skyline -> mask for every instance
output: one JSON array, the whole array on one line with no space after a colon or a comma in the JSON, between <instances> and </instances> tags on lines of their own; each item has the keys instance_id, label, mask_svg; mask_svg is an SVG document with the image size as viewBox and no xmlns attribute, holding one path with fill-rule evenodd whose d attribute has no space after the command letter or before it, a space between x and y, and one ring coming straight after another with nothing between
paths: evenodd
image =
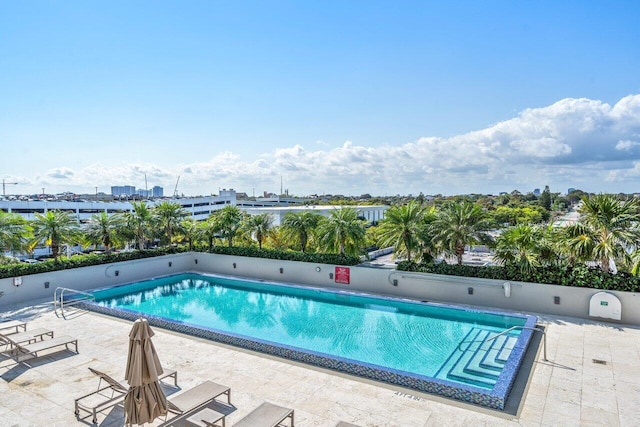
<instances>
[{"instance_id":1,"label":"skyline","mask_svg":"<svg viewBox=\"0 0 640 427\"><path fill-rule=\"evenodd\" d=\"M110 192L110 186L129 185L144 188L146 174L149 188L159 184L171 195L179 175L178 194L207 195L228 187L251 195L280 191L280 182L293 195L328 194L360 195L496 193L515 190L526 192L549 185L552 191L565 193L569 186L589 192L637 192L640 187L640 34L640 10L633 1L601 2L430 2L368 3L328 2L321 4L187 1L178 5L165 1L90 3L40 1L31 4L3 3L0 26L0 179L20 184L7 186L7 194L73 191L79 193Z\"/></svg>"}]
</instances>

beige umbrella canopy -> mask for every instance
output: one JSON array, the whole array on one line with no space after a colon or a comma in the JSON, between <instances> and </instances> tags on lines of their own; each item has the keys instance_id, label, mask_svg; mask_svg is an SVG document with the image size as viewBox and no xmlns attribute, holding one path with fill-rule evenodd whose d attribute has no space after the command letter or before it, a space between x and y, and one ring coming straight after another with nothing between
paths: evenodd
<instances>
[{"instance_id":1,"label":"beige umbrella canopy","mask_svg":"<svg viewBox=\"0 0 640 427\"><path fill-rule=\"evenodd\" d=\"M153 421L154 419L167 414L167 400L160 386L158 376L164 372L151 339L154 334L146 319L137 319L129 335L129 349L125 377L130 387L125 397L124 406L127 425L140 424Z\"/></svg>"}]
</instances>

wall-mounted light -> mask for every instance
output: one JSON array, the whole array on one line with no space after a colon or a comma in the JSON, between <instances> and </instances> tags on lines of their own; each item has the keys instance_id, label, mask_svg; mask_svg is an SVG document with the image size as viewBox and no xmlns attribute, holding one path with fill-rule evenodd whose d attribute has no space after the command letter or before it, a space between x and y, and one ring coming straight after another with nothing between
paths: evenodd
<instances>
[{"instance_id":1,"label":"wall-mounted light","mask_svg":"<svg viewBox=\"0 0 640 427\"><path fill-rule=\"evenodd\" d=\"M320 272L321 271L321 267L318 266L315 268L316 272Z\"/></svg>"},{"instance_id":2,"label":"wall-mounted light","mask_svg":"<svg viewBox=\"0 0 640 427\"><path fill-rule=\"evenodd\" d=\"M468 295L473 295L474 292L474 288L472 287L468 287Z\"/></svg>"},{"instance_id":3,"label":"wall-mounted light","mask_svg":"<svg viewBox=\"0 0 640 427\"><path fill-rule=\"evenodd\" d=\"M281 266L279 269L280 274L283 274L283 269Z\"/></svg>"},{"instance_id":4,"label":"wall-mounted light","mask_svg":"<svg viewBox=\"0 0 640 427\"><path fill-rule=\"evenodd\" d=\"M198 264L198 259L196 259L194 260L195 264Z\"/></svg>"},{"instance_id":5,"label":"wall-mounted light","mask_svg":"<svg viewBox=\"0 0 640 427\"><path fill-rule=\"evenodd\" d=\"M49 288L50 284L50 283L51 282L48 281L44 282L44 288L47 289Z\"/></svg>"},{"instance_id":6,"label":"wall-mounted light","mask_svg":"<svg viewBox=\"0 0 640 427\"><path fill-rule=\"evenodd\" d=\"M233 267L235 270L236 266L236 263L233 263Z\"/></svg>"},{"instance_id":7,"label":"wall-mounted light","mask_svg":"<svg viewBox=\"0 0 640 427\"><path fill-rule=\"evenodd\" d=\"M172 262L168 262L168 267L172 267Z\"/></svg>"},{"instance_id":8,"label":"wall-mounted light","mask_svg":"<svg viewBox=\"0 0 640 427\"><path fill-rule=\"evenodd\" d=\"M393 279L392 284L397 287L398 285L398 281L397 279Z\"/></svg>"},{"instance_id":9,"label":"wall-mounted light","mask_svg":"<svg viewBox=\"0 0 640 427\"><path fill-rule=\"evenodd\" d=\"M333 279L334 275L333 273L329 273L329 278L332 279Z\"/></svg>"},{"instance_id":10,"label":"wall-mounted light","mask_svg":"<svg viewBox=\"0 0 640 427\"><path fill-rule=\"evenodd\" d=\"M559 305L560 303L560 297L558 296L554 296L554 304Z\"/></svg>"}]
</instances>

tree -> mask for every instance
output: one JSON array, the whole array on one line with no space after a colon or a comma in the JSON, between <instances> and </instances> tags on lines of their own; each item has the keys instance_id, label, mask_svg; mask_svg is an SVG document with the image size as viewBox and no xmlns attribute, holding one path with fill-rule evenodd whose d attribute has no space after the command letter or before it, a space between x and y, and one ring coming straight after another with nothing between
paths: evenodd
<instances>
[{"instance_id":1,"label":"tree","mask_svg":"<svg viewBox=\"0 0 640 427\"><path fill-rule=\"evenodd\" d=\"M365 241L365 221L359 220L356 208L344 207L342 208L333 210L328 218L322 218L319 224L319 238L321 247L325 250L332 252L336 251L340 255L359 255Z\"/></svg>"},{"instance_id":2,"label":"tree","mask_svg":"<svg viewBox=\"0 0 640 427\"><path fill-rule=\"evenodd\" d=\"M233 247L233 239L238 233L242 223L243 213L237 206L233 206L229 205L214 213L218 225L218 229L222 237L226 239L229 247Z\"/></svg>"},{"instance_id":3,"label":"tree","mask_svg":"<svg viewBox=\"0 0 640 427\"><path fill-rule=\"evenodd\" d=\"M27 224L26 220L18 214L12 213L6 213L0 210L0 259L4 256L5 251L17 252L21 251L25 248L30 229Z\"/></svg>"},{"instance_id":4,"label":"tree","mask_svg":"<svg viewBox=\"0 0 640 427\"><path fill-rule=\"evenodd\" d=\"M417 234L419 245L419 260L423 263L430 263L434 261L439 251L439 245L435 238L436 235L434 226L437 216L435 208L432 207L428 209L425 209L418 227L418 234Z\"/></svg>"},{"instance_id":5,"label":"tree","mask_svg":"<svg viewBox=\"0 0 640 427\"><path fill-rule=\"evenodd\" d=\"M153 208L153 215L155 220L159 225L162 231L161 239L161 243L165 245L170 245L172 242L174 234L180 230L180 223L187 214L186 212L178 203L166 201L163 201Z\"/></svg>"},{"instance_id":6,"label":"tree","mask_svg":"<svg viewBox=\"0 0 640 427\"><path fill-rule=\"evenodd\" d=\"M548 185L547 185L542 193L541 193L539 201L540 206L544 208L545 210L550 211L551 209L552 202L550 190Z\"/></svg>"},{"instance_id":7,"label":"tree","mask_svg":"<svg viewBox=\"0 0 640 427\"><path fill-rule=\"evenodd\" d=\"M465 248L467 245L487 242L490 239L486 232L489 228L489 224L484 213L479 206L469 201L465 200L464 201L448 203L444 205L438 213L433 225L435 231L434 235L434 239L446 252L456 256L458 265L462 265L462 257L465 252Z\"/></svg>"},{"instance_id":8,"label":"tree","mask_svg":"<svg viewBox=\"0 0 640 427\"><path fill-rule=\"evenodd\" d=\"M313 234L320 221L322 216L313 212L305 211L301 212L287 212L284 216L281 224L281 228L285 236L292 241L295 240L299 243L301 252L305 252L310 238Z\"/></svg>"},{"instance_id":9,"label":"tree","mask_svg":"<svg viewBox=\"0 0 640 427\"><path fill-rule=\"evenodd\" d=\"M118 239L121 229L122 218L119 214L109 215L105 212L101 212L92 216L83 228L85 238L92 244L100 244L104 246L107 254L111 253L111 248Z\"/></svg>"},{"instance_id":10,"label":"tree","mask_svg":"<svg viewBox=\"0 0 640 427\"><path fill-rule=\"evenodd\" d=\"M407 205L390 207L385 213L385 218L381 220L379 225L380 233L380 241L383 246L394 246L395 250L395 256L402 255L406 255L407 261L411 261L413 252L417 249L419 244L418 237L423 216L426 208L416 201L411 201Z\"/></svg>"},{"instance_id":11,"label":"tree","mask_svg":"<svg viewBox=\"0 0 640 427\"><path fill-rule=\"evenodd\" d=\"M124 222L131 236L137 241L138 249L141 250L145 249L146 241L151 237L151 224L153 216L151 211L145 202L132 202L133 211L127 212L124 215Z\"/></svg>"},{"instance_id":12,"label":"tree","mask_svg":"<svg viewBox=\"0 0 640 427\"><path fill-rule=\"evenodd\" d=\"M603 272L611 272L611 261L619 260L621 264L628 256L627 249L636 248L640 239L640 231L637 226L640 219L640 203L635 199L623 201L612 195L600 194L589 197L583 197L579 211L581 215L579 223L567 227L567 232L569 239L567 243L569 249L576 258L585 261L595 260Z\"/></svg>"},{"instance_id":13,"label":"tree","mask_svg":"<svg viewBox=\"0 0 640 427\"><path fill-rule=\"evenodd\" d=\"M198 226L198 222L192 218L188 217L183 219L179 224L178 231L180 235L183 239L187 241L188 245L189 251L192 251L194 247L194 243L200 235L200 230Z\"/></svg>"},{"instance_id":14,"label":"tree","mask_svg":"<svg viewBox=\"0 0 640 427\"><path fill-rule=\"evenodd\" d=\"M78 223L71 213L65 212L58 210L51 210L43 214L39 213L35 213L35 218L32 222L33 234L34 243L42 243L50 246L54 260L58 260L61 245L75 243L80 239L79 227Z\"/></svg>"},{"instance_id":15,"label":"tree","mask_svg":"<svg viewBox=\"0 0 640 427\"><path fill-rule=\"evenodd\" d=\"M219 223L218 218L214 213L208 219L197 224L198 234L202 240L207 242L208 246L208 250L211 251L214 246L216 237L220 232L220 227Z\"/></svg>"},{"instance_id":16,"label":"tree","mask_svg":"<svg viewBox=\"0 0 640 427\"><path fill-rule=\"evenodd\" d=\"M273 225L273 216L268 213L261 214L248 216L245 222L246 229L258 243L260 249L262 249L263 242L267 236L269 230Z\"/></svg>"},{"instance_id":17,"label":"tree","mask_svg":"<svg viewBox=\"0 0 640 427\"><path fill-rule=\"evenodd\" d=\"M510 227L503 232L496 239L496 249L494 258L505 265L516 265L524 272L530 271L534 268L542 265L542 252L544 247L542 230L538 227L528 224L521 224Z\"/></svg>"}]
</instances>

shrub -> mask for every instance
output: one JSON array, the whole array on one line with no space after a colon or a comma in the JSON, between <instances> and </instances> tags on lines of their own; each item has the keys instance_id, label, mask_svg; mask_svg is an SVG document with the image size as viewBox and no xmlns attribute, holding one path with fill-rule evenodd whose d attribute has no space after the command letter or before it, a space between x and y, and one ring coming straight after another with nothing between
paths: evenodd
<instances>
[{"instance_id":1,"label":"shrub","mask_svg":"<svg viewBox=\"0 0 640 427\"><path fill-rule=\"evenodd\" d=\"M188 251L188 247L169 247L165 248L108 254L96 254L78 255L67 259L62 257L57 261L49 260L33 264L20 263L14 264L0 265L0 279L5 278L83 267L120 262L184 252ZM342 256L335 254L311 254L307 253L260 249L251 247L225 247L221 246L212 248L211 253L250 257L330 264L351 266L360 263L358 257L350 256Z\"/></svg>"},{"instance_id":2,"label":"shrub","mask_svg":"<svg viewBox=\"0 0 640 427\"><path fill-rule=\"evenodd\" d=\"M499 280L506 280L579 287L607 290L634 292L640 292L640 277L621 272L616 274L604 273L598 268L590 268L585 266L567 267L545 267L535 268L528 272L522 272L519 268L512 266L491 266L481 267L443 263L437 264L417 264L412 262L402 261L397 266L397 270L438 274Z\"/></svg>"}]
</instances>

